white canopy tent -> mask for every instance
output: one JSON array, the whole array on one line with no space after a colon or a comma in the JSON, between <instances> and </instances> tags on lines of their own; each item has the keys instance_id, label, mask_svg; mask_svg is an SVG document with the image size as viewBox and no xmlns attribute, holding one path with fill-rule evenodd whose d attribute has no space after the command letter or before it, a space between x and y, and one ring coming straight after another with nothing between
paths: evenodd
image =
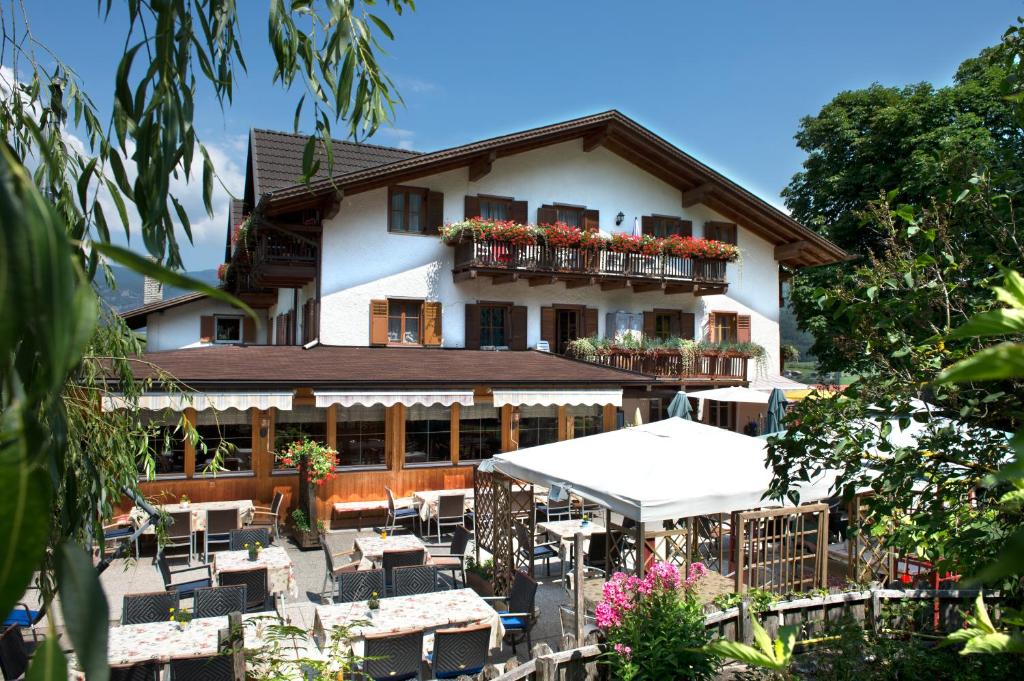
<instances>
[{"instance_id":1,"label":"white canopy tent","mask_svg":"<svg viewBox=\"0 0 1024 681\"><path fill-rule=\"evenodd\" d=\"M489 467L513 478L544 486L563 485L575 493L641 523L653 522L750 509L775 504L761 499L773 476L765 461L765 441L688 420L671 418L660 422L525 449L495 456ZM821 500L833 495L831 488L836 473L829 473L798 487L802 503Z\"/></svg>"}]
</instances>

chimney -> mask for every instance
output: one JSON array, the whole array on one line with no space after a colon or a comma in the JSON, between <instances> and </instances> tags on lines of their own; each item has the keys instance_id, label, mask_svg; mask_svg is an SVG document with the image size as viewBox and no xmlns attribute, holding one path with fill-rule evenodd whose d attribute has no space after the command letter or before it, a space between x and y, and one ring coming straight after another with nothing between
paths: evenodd
<instances>
[{"instance_id":1,"label":"chimney","mask_svg":"<svg viewBox=\"0 0 1024 681\"><path fill-rule=\"evenodd\" d=\"M145 305L163 300L163 287L162 283L146 275L143 284L143 304ZM150 260L156 262L156 259L150 256Z\"/></svg>"}]
</instances>

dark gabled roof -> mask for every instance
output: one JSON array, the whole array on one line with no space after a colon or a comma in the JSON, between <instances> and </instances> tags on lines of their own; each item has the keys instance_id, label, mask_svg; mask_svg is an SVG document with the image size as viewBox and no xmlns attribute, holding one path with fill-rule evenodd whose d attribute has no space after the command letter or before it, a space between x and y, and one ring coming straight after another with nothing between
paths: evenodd
<instances>
[{"instance_id":1,"label":"dark gabled roof","mask_svg":"<svg viewBox=\"0 0 1024 681\"><path fill-rule=\"evenodd\" d=\"M304 150L309 136L253 128L250 133L250 152L252 160L255 199L266 193L271 193L297 184L302 173L302 162ZM343 175L419 156L419 152L403 149L338 140L333 140L333 175ZM321 144L316 147L317 157L320 161L320 167L311 182L328 179L327 157Z\"/></svg>"},{"instance_id":2,"label":"dark gabled roof","mask_svg":"<svg viewBox=\"0 0 1024 681\"><path fill-rule=\"evenodd\" d=\"M319 387L370 386L539 386L556 384L563 387L642 386L652 384L653 380L640 374L601 366L538 351L502 352L458 349L362 347L318 345L314 347L253 345L249 346L215 346L146 353L135 367L139 379L152 375L151 365L155 365L186 384L309 386Z\"/></svg>"},{"instance_id":3,"label":"dark gabled roof","mask_svg":"<svg viewBox=\"0 0 1024 681\"><path fill-rule=\"evenodd\" d=\"M169 309L201 300L207 297L206 293L194 292L171 298L149 303L130 310L122 311L120 315L131 329L138 329L146 326L148 314Z\"/></svg>"},{"instance_id":4,"label":"dark gabled roof","mask_svg":"<svg viewBox=\"0 0 1024 681\"><path fill-rule=\"evenodd\" d=\"M684 192L695 191L701 193L700 202L726 217L743 225L777 246L793 245L796 254L786 254L785 263L798 266L823 264L849 258L848 254L836 245L799 223L786 214L616 110L593 115L397 160L390 163L346 171L336 166L334 175L305 184L296 183L273 190L263 188L254 197L262 211L270 215L295 210L333 196L339 190L351 194L448 170L578 138L603 146ZM301 164L301 144L297 154Z\"/></svg>"}]
</instances>

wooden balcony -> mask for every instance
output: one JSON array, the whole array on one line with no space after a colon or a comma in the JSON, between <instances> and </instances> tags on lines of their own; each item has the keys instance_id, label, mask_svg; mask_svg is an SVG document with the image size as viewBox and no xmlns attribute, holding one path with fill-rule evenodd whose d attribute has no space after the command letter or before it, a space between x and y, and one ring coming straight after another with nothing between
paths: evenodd
<instances>
[{"instance_id":1,"label":"wooden balcony","mask_svg":"<svg viewBox=\"0 0 1024 681\"><path fill-rule=\"evenodd\" d=\"M639 351L623 349L604 350L590 361L610 367L632 371L656 377L677 380L721 381L742 382L746 381L749 355L735 352L720 353L708 352L699 354L691 364L682 353L667 350L649 351Z\"/></svg>"},{"instance_id":2,"label":"wooden balcony","mask_svg":"<svg viewBox=\"0 0 1024 681\"><path fill-rule=\"evenodd\" d=\"M488 275L496 285L521 279L530 281L531 287L564 280L569 288L596 285L604 289L631 287L636 291L662 290L666 293L692 292L696 295L723 293L727 290L726 262L719 260L690 259L672 256L596 251L574 247L554 247L542 244L516 245L490 240L471 240L455 244L453 277L457 282Z\"/></svg>"},{"instance_id":3,"label":"wooden balcony","mask_svg":"<svg viewBox=\"0 0 1024 681\"><path fill-rule=\"evenodd\" d=\"M301 287L315 279L317 268L317 247L314 241L306 237L271 228L261 228L254 237L255 242L248 252L248 262L245 268L245 283L249 288L262 289L282 287L289 288Z\"/></svg>"}]
</instances>

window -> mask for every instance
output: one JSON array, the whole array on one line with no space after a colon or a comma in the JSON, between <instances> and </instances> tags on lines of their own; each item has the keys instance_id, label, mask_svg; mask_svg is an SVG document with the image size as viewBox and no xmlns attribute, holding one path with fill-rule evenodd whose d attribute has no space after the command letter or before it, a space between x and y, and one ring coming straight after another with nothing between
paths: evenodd
<instances>
[{"instance_id":1,"label":"window","mask_svg":"<svg viewBox=\"0 0 1024 681\"><path fill-rule=\"evenodd\" d=\"M713 325L712 329L713 337L713 341L719 343L736 343L738 339L737 314L733 313L722 313L713 313Z\"/></svg>"},{"instance_id":2,"label":"window","mask_svg":"<svg viewBox=\"0 0 1024 681\"><path fill-rule=\"evenodd\" d=\"M501 452L502 439L501 432L501 417L499 408L488 405L474 405L472 406L463 406L460 411L459 438L459 457L461 461L483 460Z\"/></svg>"},{"instance_id":3,"label":"window","mask_svg":"<svg viewBox=\"0 0 1024 681\"><path fill-rule=\"evenodd\" d=\"M657 340L667 340L678 334L677 328L674 328L674 323L678 318L678 313L655 313L655 331L654 335Z\"/></svg>"},{"instance_id":4,"label":"window","mask_svg":"<svg viewBox=\"0 0 1024 681\"><path fill-rule=\"evenodd\" d=\"M214 339L216 343L242 343L242 317L237 317L215 316L215 335Z\"/></svg>"},{"instance_id":5,"label":"window","mask_svg":"<svg viewBox=\"0 0 1024 681\"><path fill-rule=\"evenodd\" d=\"M577 207L555 205L556 222L562 222L572 227L583 228L583 208Z\"/></svg>"},{"instance_id":6,"label":"window","mask_svg":"<svg viewBox=\"0 0 1024 681\"><path fill-rule=\"evenodd\" d=\"M415 405L406 410L405 432L405 464L416 464L451 462L451 408L437 405L428 407Z\"/></svg>"},{"instance_id":7,"label":"window","mask_svg":"<svg viewBox=\"0 0 1024 681\"><path fill-rule=\"evenodd\" d=\"M714 400L706 400L706 408L708 412L708 424L732 431L736 431L736 404L731 402L722 402Z\"/></svg>"},{"instance_id":8,"label":"window","mask_svg":"<svg viewBox=\"0 0 1024 681\"><path fill-rule=\"evenodd\" d=\"M558 437L557 407L524 406L520 408L519 437L518 445L520 449L556 442Z\"/></svg>"},{"instance_id":9,"label":"window","mask_svg":"<svg viewBox=\"0 0 1024 681\"><path fill-rule=\"evenodd\" d=\"M508 220L512 219L512 199L489 197L479 196L480 217L490 220Z\"/></svg>"},{"instance_id":10,"label":"window","mask_svg":"<svg viewBox=\"0 0 1024 681\"><path fill-rule=\"evenodd\" d=\"M337 414L336 440L340 466L378 466L385 465L385 407L381 405L369 406L338 407Z\"/></svg>"},{"instance_id":11,"label":"window","mask_svg":"<svg viewBox=\"0 0 1024 681\"><path fill-rule=\"evenodd\" d=\"M508 348L508 339L507 328L509 313L508 307L499 305L480 305L481 324L480 329L480 348Z\"/></svg>"},{"instance_id":12,"label":"window","mask_svg":"<svg viewBox=\"0 0 1024 681\"><path fill-rule=\"evenodd\" d=\"M420 323L423 305L422 301L388 300L388 342L402 344L421 344L421 332Z\"/></svg>"},{"instance_id":13,"label":"window","mask_svg":"<svg viewBox=\"0 0 1024 681\"><path fill-rule=\"evenodd\" d=\"M218 412L210 409L197 412L196 429L202 440L196 445L196 461L195 468L197 475L206 472L213 463L216 455L220 453L220 471L237 472L252 472L252 448L253 440L252 417L250 411L233 409Z\"/></svg>"},{"instance_id":14,"label":"window","mask_svg":"<svg viewBox=\"0 0 1024 681\"><path fill-rule=\"evenodd\" d=\"M425 225L427 220L426 209L427 190L422 188L402 187L391 187L390 192L390 204L388 230L392 232L421 234L425 232Z\"/></svg>"},{"instance_id":15,"label":"window","mask_svg":"<svg viewBox=\"0 0 1024 681\"><path fill-rule=\"evenodd\" d=\"M578 438L603 432L603 416L601 407L596 405L591 406L568 406L568 414L572 420L573 438Z\"/></svg>"},{"instance_id":16,"label":"window","mask_svg":"<svg viewBox=\"0 0 1024 681\"><path fill-rule=\"evenodd\" d=\"M679 235L688 236L692 235L692 223L675 217L661 216L656 215L652 216L645 216L642 220L644 234L663 238L672 235Z\"/></svg>"},{"instance_id":17,"label":"window","mask_svg":"<svg viewBox=\"0 0 1024 681\"><path fill-rule=\"evenodd\" d=\"M737 231L737 227L734 223L709 221L705 223L705 239L715 240L735 245L738 243Z\"/></svg>"},{"instance_id":18,"label":"window","mask_svg":"<svg viewBox=\"0 0 1024 681\"><path fill-rule=\"evenodd\" d=\"M326 408L300 407L289 411L278 411L275 418L274 447L274 452L280 452L292 442L306 438L326 445ZM286 466L279 462L275 455L274 470L294 470L295 466Z\"/></svg>"},{"instance_id":19,"label":"window","mask_svg":"<svg viewBox=\"0 0 1024 681\"><path fill-rule=\"evenodd\" d=\"M178 428L183 415L179 413L167 414L154 411L142 411L140 417L143 427L147 429L148 441L148 451L146 456L138 458L137 464L140 477L147 478L150 472L148 464L152 460L152 471L155 476L183 476L185 472L185 460L184 429Z\"/></svg>"}]
</instances>

